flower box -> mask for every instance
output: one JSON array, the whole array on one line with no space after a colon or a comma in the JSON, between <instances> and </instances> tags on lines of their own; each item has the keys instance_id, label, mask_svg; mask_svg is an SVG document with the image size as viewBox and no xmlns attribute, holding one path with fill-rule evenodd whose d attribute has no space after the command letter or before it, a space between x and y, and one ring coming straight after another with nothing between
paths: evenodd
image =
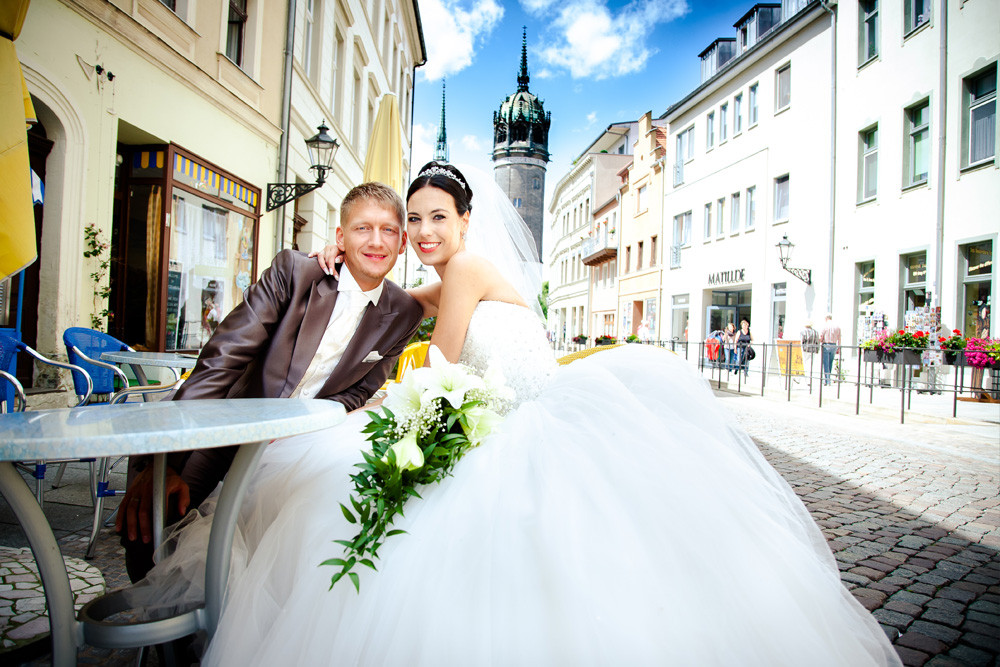
<instances>
[{"instance_id":1,"label":"flower box","mask_svg":"<svg viewBox=\"0 0 1000 667\"><path fill-rule=\"evenodd\" d=\"M890 353L886 353L880 350L863 350L863 361L870 363L896 364L913 365L921 365L921 352L913 350L903 350Z\"/></svg>"}]
</instances>

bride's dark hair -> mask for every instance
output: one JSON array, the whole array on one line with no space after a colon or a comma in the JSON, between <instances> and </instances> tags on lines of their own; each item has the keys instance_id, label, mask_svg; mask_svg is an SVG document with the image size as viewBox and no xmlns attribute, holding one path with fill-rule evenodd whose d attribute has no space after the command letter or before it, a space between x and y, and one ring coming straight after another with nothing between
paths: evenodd
<instances>
[{"instance_id":1,"label":"bride's dark hair","mask_svg":"<svg viewBox=\"0 0 1000 667\"><path fill-rule=\"evenodd\" d=\"M444 162L431 161L422 167L407 191L407 202L415 192L428 185L442 190L451 195L455 203L457 214L463 215L472 208L471 202L473 194L464 175L452 165Z\"/></svg>"}]
</instances>

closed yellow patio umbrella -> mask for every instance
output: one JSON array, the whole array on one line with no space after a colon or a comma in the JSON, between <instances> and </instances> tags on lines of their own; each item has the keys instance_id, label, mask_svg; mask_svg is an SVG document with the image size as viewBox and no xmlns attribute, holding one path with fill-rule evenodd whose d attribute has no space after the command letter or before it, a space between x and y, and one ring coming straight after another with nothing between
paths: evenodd
<instances>
[{"instance_id":1,"label":"closed yellow patio umbrella","mask_svg":"<svg viewBox=\"0 0 1000 667\"><path fill-rule=\"evenodd\" d=\"M36 259L35 236L29 157L27 144L26 119L34 120L34 113L13 42L18 37L31 0L3 0L0 4L0 280L20 271Z\"/></svg>"},{"instance_id":2,"label":"closed yellow patio umbrella","mask_svg":"<svg viewBox=\"0 0 1000 667\"><path fill-rule=\"evenodd\" d=\"M376 181L392 187L398 193L403 194L402 167L402 141L400 129L400 117L397 97L391 93L387 93L381 98L377 115L369 139L364 168L364 182Z\"/></svg>"}]
</instances>

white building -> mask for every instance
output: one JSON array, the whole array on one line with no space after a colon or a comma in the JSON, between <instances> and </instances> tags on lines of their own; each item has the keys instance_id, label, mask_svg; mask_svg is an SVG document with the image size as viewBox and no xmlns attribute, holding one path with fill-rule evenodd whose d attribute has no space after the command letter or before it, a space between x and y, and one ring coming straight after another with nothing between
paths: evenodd
<instances>
[{"instance_id":1,"label":"white building","mask_svg":"<svg viewBox=\"0 0 1000 667\"><path fill-rule=\"evenodd\" d=\"M703 83L661 116L669 125L670 184L663 203L672 228L669 263L664 280L662 329L672 339L700 341L710 332L747 318L755 340L772 340L785 336L786 321L795 326L824 314L831 285L827 267L831 203L831 47L833 38L830 14L816 1L779 21L781 5L757 4L735 24L738 38L717 40L701 54ZM785 235L795 246L791 265L813 268L809 285L781 268L776 245Z\"/></svg>"},{"instance_id":2,"label":"white building","mask_svg":"<svg viewBox=\"0 0 1000 667\"><path fill-rule=\"evenodd\" d=\"M1000 175L998 171L996 111L997 60L1000 55L1000 2L961 2L889 3L872 0L838 5L836 226L833 246L834 310L847 333L865 311L884 314L889 326L903 327L906 312L924 305L940 306L942 323L947 331L957 327L966 335L1000 335L997 316L991 305L998 288L994 259L1000 230Z\"/></svg>"},{"instance_id":3,"label":"white building","mask_svg":"<svg viewBox=\"0 0 1000 667\"><path fill-rule=\"evenodd\" d=\"M617 195L618 172L631 161L631 150L636 140L637 122L611 124L575 161L571 169L556 185L549 203L549 234L554 238L549 255L548 325L554 341L561 345L577 336L591 334L590 305L591 272L584 263L584 259L600 268L602 274L613 270L617 246L615 233L609 233L616 226L615 213L609 206L609 201ZM610 303L610 294L598 295L600 314L600 328L594 335L605 333L604 314L612 314L611 327L615 326L613 319L616 306ZM594 210L600 211L603 231L595 237ZM611 272L607 277L611 287L616 282ZM597 187L598 178L602 186ZM602 288L606 287L602 278Z\"/></svg>"}]
</instances>

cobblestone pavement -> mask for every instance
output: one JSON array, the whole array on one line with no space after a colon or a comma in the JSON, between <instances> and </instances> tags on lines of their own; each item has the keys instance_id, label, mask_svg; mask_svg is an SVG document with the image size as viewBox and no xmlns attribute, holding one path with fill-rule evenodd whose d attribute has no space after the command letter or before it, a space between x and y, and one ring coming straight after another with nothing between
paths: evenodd
<instances>
[{"instance_id":1,"label":"cobblestone pavement","mask_svg":"<svg viewBox=\"0 0 1000 667\"><path fill-rule=\"evenodd\" d=\"M906 665L1000 665L1000 427L980 429L979 433L949 432L918 424L906 428L879 420L836 417L761 399L720 396L778 472L789 482L822 529L837 560L845 586L880 621Z\"/></svg>"}]
</instances>

